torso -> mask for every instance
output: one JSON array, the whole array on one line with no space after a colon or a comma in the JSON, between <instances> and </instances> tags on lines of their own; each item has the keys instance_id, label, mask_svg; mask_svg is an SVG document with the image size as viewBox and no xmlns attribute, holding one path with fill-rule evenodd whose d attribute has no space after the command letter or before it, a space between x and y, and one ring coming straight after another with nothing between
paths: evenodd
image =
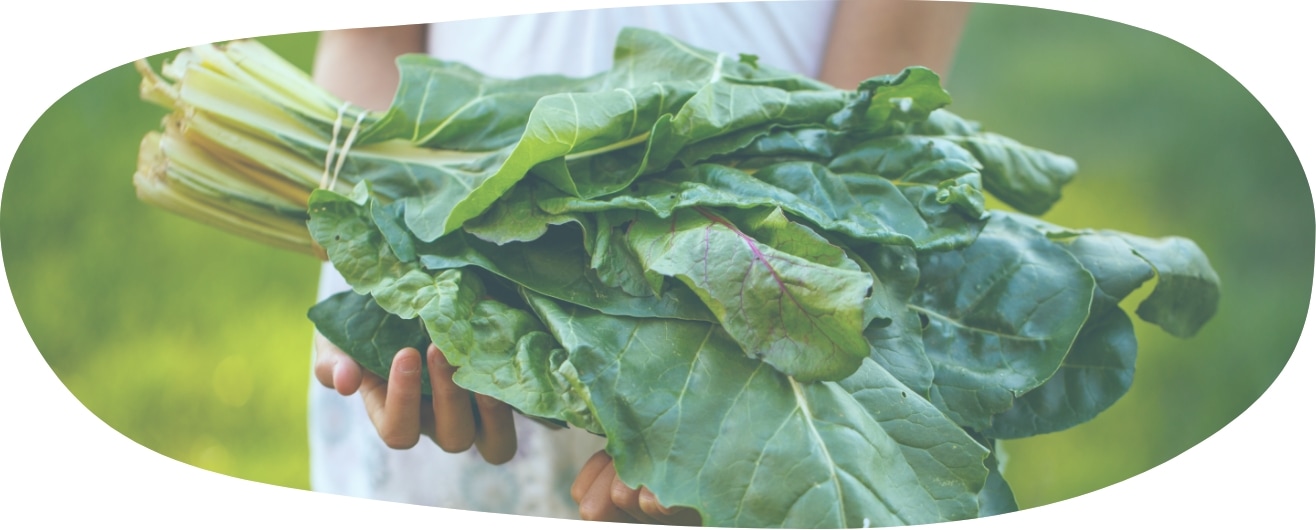
<instances>
[{"instance_id":1,"label":"torso","mask_svg":"<svg viewBox=\"0 0 1316 530\"><path fill-rule=\"evenodd\" d=\"M452 508L547 517L576 518L578 510L568 491L586 458L603 447L603 439L578 429L552 430L518 415L517 422L519 451L513 461L497 467L485 463L474 449L462 454L447 454L424 438L412 450L392 450L382 444L358 397L345 398L313 382L310 403L312 489L361 497ZM514 16L430 25L428 52L440 58L463 62L492 76L511 77L549 73L581 77L608 69L611 63L612 41L624 25L655 29L705 49L734 53L745 52L757 55L762 63L816 77L819 70L835 6L832 0L804 2L774 2L638 7ZM330 264L323 268L320 298L349 288Z\"/></svg>"}]
</instances>

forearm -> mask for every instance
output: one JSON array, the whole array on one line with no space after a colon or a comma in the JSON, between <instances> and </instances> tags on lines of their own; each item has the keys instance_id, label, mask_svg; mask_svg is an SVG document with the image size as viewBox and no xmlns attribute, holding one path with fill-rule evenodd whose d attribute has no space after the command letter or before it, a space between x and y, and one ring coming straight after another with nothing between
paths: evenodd
<instances>
[{"instance_id":1,"label":"forearm","mask_svg":"<svg viewBox=\"0 0 1316 530\"><path fill-rule=\"evenodd\" d=\"M398 83L398 74L395 64L396 57L403 54L425 52L426 25L414 25L327 31L321 33L313 68L313 79L332 93L356 105L375 110L385 110L390 104Z\"/></svg>"},{"instance_id":2,"label":"forearm","mask_svg":"<svg viewBox=\"0 0 1316 530\"><path fill-rule=\"evenodd\" d=\"M926 66L944 77L949 72L955 52L972 3L901 0L844 0L838 3L820 79L839 88L852 89L863 80L876 75L897 73L907 66Z\"/></svg>"}]
</instances>

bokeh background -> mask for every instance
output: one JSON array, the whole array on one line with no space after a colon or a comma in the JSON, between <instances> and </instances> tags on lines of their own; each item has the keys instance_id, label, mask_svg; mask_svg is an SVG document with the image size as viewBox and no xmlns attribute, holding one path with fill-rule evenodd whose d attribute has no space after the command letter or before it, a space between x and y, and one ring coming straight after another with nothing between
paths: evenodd
<instances>
[{"instance_id":1,"label":"bokeh background","mask_svg":"<svg viewBox=\"0 0 1316 530\"><path fill-rule=\"evenodd\" d=\"M993 131L1078 159L1081 174L1047 219L1067 226L1110 228L1151 236L1178 235L1194 239L1210 257L1224 284L1221 310L1196 338L1182 341L1139 322L1139 354L1134 387L1120 402L1093 421L1068 431L1009 443L1007 476L1023 508L1070 498L1126 479L1176 456L1225 426L1266 390L1293 353L1310 301L1315 234L1312 194L1291 146L1264 108L1234 79L1197 53L1158 35L1109 21L1031 8L976 5L947 84L957 113L982 122ZM137 100L137 74L127 64L89 80L60 99L33 127L15 155L0 204L0 235L7 278L24 324L55 374L88 409L124 435L168 457L227 475L296 488L308 488L305 420L312 327L303 315L314 301L317 261L264 247L140 204L130 183L141 135L157 127L165 111ZM259 39L296 64L309 68L317 36L294 34Z\"/></svg>"}]
</instances>

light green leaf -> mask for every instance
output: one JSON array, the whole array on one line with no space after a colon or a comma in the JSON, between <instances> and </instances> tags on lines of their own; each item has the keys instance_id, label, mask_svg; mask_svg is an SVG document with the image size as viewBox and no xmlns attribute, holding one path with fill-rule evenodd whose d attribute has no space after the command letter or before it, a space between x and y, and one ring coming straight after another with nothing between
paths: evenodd
<instances>
[{"instance_id":1,"label":"light green leaf","mask_svg":"<svg viewBox=\"0 0 1316 530\"><path fill-rule=\"evenodd\" d=\"M374 220L393 208L375 207L376 202L368 199L364 206L338 194L320 190L312 195L310 230L318 243L325 248L330 260L357 293L373 295L387 310L405 318L413 318L437 288L431 271L475 266L546 295L614 314L637 316L654 316L711 321L715 319L692 292L684 288L667 290L661 295L634 296L601 282L590 268L581 233L562 226L531 242L496 245L468 236L462 232L451 234L431 243L409 242L416 255L415 261L401 261ZM396 227L400 224L384 218L384 226Z\"/></svg>"},{"instance_id":2,"label":"light green leaf","mask_svg":"<svg viewBox=\"0 0 1316 530\"><path fill-rule=\"evenodd\" d=\"M808 256L824 256L835 265L819 263L802 256L781 251L751 237L726 218L708 209L677 210L669 221L652 216L639 216L628 232L628 240L648 273L677 279L694 291L751 358L760 359L801 381L834 380L850 375L870 351L862 334L865 324L863 311L873 285L872 277L824 240L814 235L808 240L797 235L809 229L782 219L775 230L766 222L755 223L760 231L778 234L773 238L789 241L793 249Z\"/></svg>"},{"instance_id":3,"label":"light green leaf","mask_svg":"<svg viewBox=\"0 0 1316 530\"><path fill-rule=\"evenodd\" d=\"M579 375L579 385L589 392L592 412L604 428L619 476L631 487L647 486L664 505L693 507L701 513L704 525L727 527L860 527L866 519L874 526L914 524L970 518L978 514L977 496L988 473L982 462L988 452L928 404L869 361L851 377L840 382L800 383L740 354L734 341L717 326L699 322L611 317L530 294L531 305L566 350Z\"/></svg>"}]
</instances>

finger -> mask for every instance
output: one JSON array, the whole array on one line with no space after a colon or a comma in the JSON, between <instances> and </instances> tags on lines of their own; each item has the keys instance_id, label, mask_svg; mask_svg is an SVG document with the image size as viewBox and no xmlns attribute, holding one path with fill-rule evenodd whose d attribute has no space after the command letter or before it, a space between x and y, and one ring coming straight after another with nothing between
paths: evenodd
<instances>
[{"instance_id":1,"label":"finger","mask_svg":"<svg viewBox=\"0 0 1316 530\"><path fill-rule=\"evenodd\" d=\"M432 345L427 350L427 361L430 368L430 376L432 399L432 412L434 427L434 441L446 452L455 453L467 450L475 443L476 431L470 393L453 382L452 378L455 368L450 365L436 346Z\"/></svg>"},{"instance_id":2,"label":"finger","mask_svg":"<svg viewBox=\"0 0 1316 530\"><path fill-rule=\"evenodd\" d=\"M611 499L614 506L623 511L638 521L645 524L657 524L657 520L645 514L640 505L640 491L630 487L623 482L619 477L614 474L610 490Z\"/></svg>"},{"instance_id":3,"label":"finger","mask_svg":"<svg viewBox=\"0 0 1316 530\"><path fill-rule=\"evenodd\" d=\"M381 439L389 448L402 449L413 447L419 439L419 411L421 391L420 382L420 354L413 348L404 348L395 356L387 383L371 375L368 382L363 381L362 390L367 412Z\"/></svg>"},{"instance_id":4,"label":"finger","mask_svg":"<svg viewBox=\"0 0 1316 530\"><path fill-rule=\"evenodd\" d=\"M696 510L684 507L670 508L662 506L657 500L655 495L646 488L642 487L639 492L639 504L642 511L660 524L684 526L702 526L701 518Z\"/></svg>"},{"instance_id":5,"label":"finger","mask_svg":"<svg viewBox=\"0 0 1316 530\"><path fill-rule=\"evenodd\" d=\"M479 427L475 442L479 451L486 461L493 464L502 464L512 459L516 452L517 446L517 441L511 406L493 398L477 393L475 399L480 416Z\"/></svg>"},{"instance_id":6,"label":"finger","mask_svg":"<svg viewBox=\"0 0 1316 530\"><path fill-rule=\"evenodd\" d=\"M336 389L341 395L349 395L358 391L362 378L362 371L359 365L354 360L326 338L316 332L314 340L315 359L313 363L313 372L318 382L325 387Z\"/></svg>"},{"instance_id":7,"label":"finger","mask_svg":"<svg viewBox=\"0 0 1316 530\"><path fill-rule=\"evenodd\" d=\"M340 394L345 396L350 395L358 391L362 382L364 372L358 363L345 354L341 353L332 354L336 359L333 374L333 386Z\"/></svg>"},{"instance_id":8,"label":"finger","mask_svg":"<svg viewBox=\"0 0 1316 530\"><path fill-rule=\"evenodd\" d=\"M620 509L613 503L611 493L615 470L610 460L603 468L589 487L582 499L579 506L581 518L588 521L596 521L634 523L640 522L624 511Z\"/></svg>"},{"instance_id":9,"label":"finger","mask_svg":"<svg viewBox=\"0 0 1316 530\"><path fill-rule=\"evenodd\" d=\"M582 500L597 477L607 464L611 462L611 459L605 451L600 450L592 455L582 467L571 487L571 495L573 500L579 504Z\"/></svg>"}]
</instances>

